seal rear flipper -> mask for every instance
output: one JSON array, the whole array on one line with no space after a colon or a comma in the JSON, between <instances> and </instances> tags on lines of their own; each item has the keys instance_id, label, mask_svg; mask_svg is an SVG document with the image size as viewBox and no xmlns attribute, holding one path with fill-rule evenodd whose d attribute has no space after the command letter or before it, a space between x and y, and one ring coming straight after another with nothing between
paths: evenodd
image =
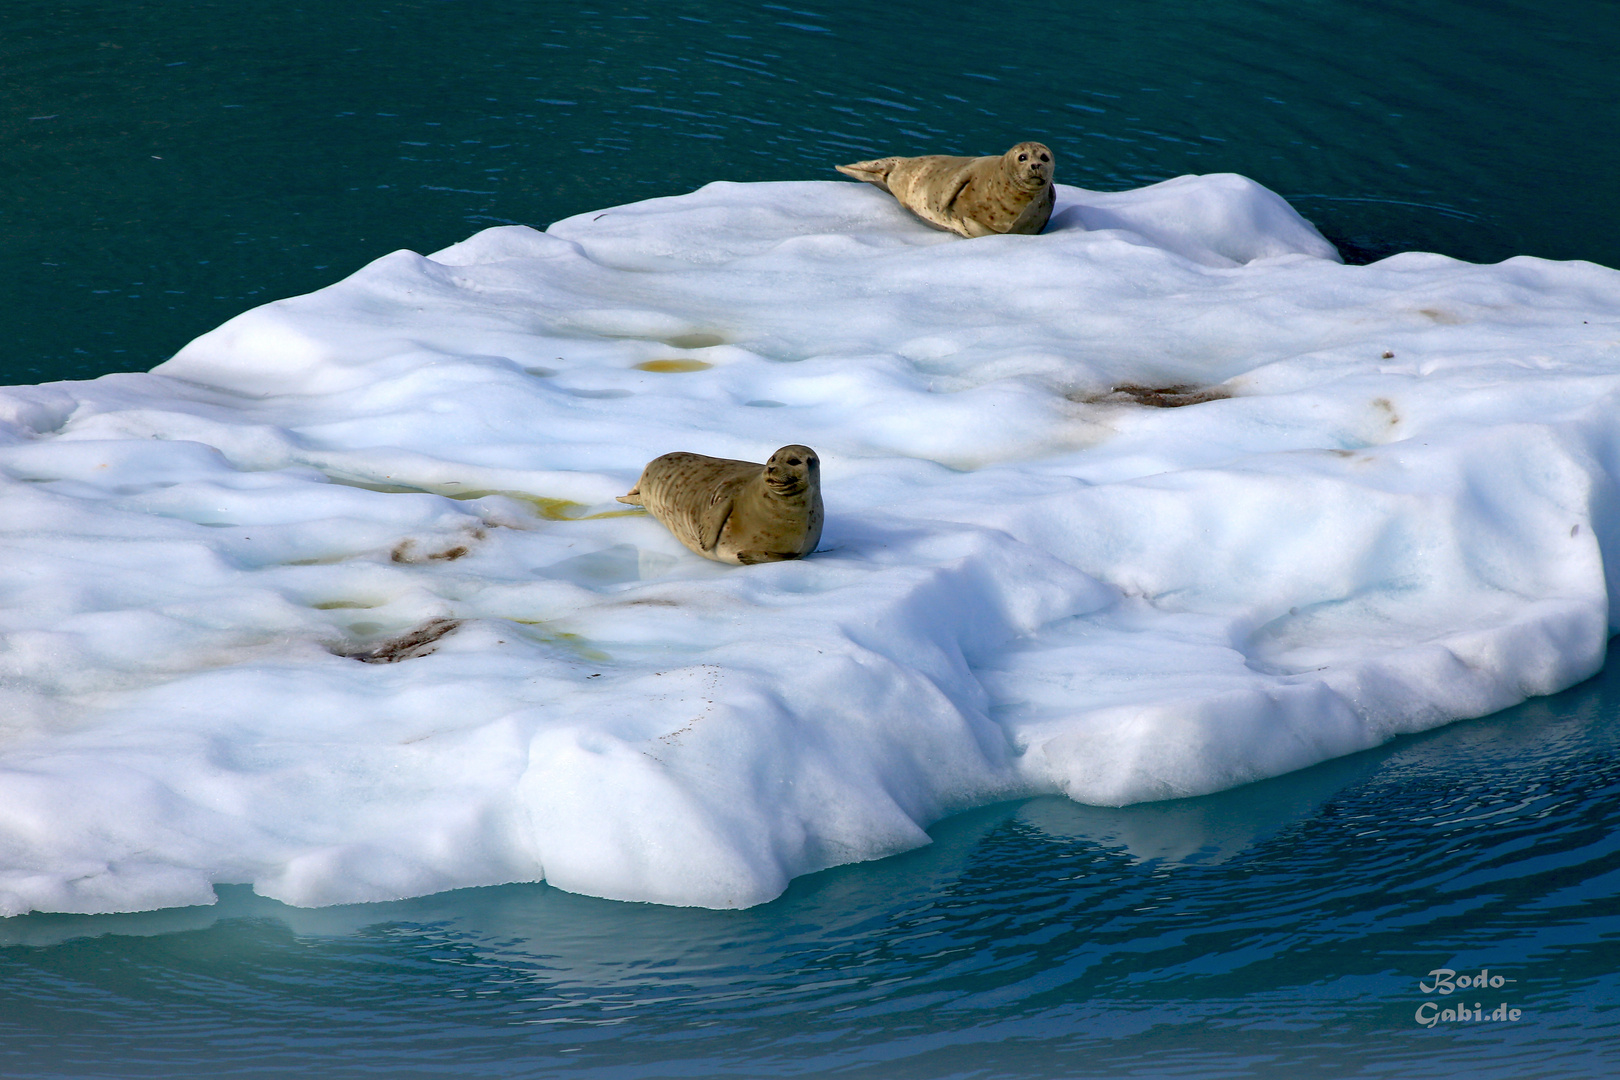
<instances>
[{"instance_id":1,"label":"seal rear flipper","mask_svg":"<svg viewBox=\"0 0 1620 1080\"><path fill-rule=\"evenodd\" d=\"M861 181L873 184L888 193L893 194L887 183L887 177L898 159L892 157L836 166L836 171Z\"/></svg>"},{"instance_id":2,"label":"seal rear flipper","mask_svg":"<svg viewBox=\"0 0 1620 1080\"><path fill-rule=\"evenodd\" d=\"M641 498L638 485L629 492L624 495L616 497L616 501L631 505L640 506L644 505Z\"/></svg>"}]
</instances>

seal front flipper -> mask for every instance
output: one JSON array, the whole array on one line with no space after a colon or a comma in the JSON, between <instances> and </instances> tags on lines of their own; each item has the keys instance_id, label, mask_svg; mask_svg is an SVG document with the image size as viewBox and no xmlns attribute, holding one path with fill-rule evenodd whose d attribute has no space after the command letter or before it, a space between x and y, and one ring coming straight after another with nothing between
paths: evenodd
<instances>
[{"instance_id":1,"label":"seal front flipper","mask_svg":"<svg viewBox=\"0 0 1620 1080\"><path fill-rule=\"evenodd\" d=\"M713 552L717 546L726 524L732 514L734 505L734 497L717 493L715 499L703 513L700 523L700 546L705 553Z\"/></svg>"},{"instance_id":2,"label":"seal front flipper","mask_svg":"<svg viewBox=\"0 0 1620 1080\"><path fill-rule=\"evenodd\" d=\"M950 188L944 198L939 203L941 209L949 215L957 212L957 201L972 182L973 176L965 170Z\"/></svg>"},{"instance_id":3,"label":"seal front flipper","mask_svg":"<svg viewBox=\"0 0 1620 1080\"><path fill-rule=\"evenodd\" d=\"M984 235L989 235L993 232L972 218L971 212L957 206L958 200L968 193L974 177L965 169L954 185L937 205L935 224L969 238Z\"/></svg>"},{"instance_id":4,"label":"seal front flipper","mask_svg":"<svg viewBox=\"0 0 1620 1080\"><path fill-rule=\"evenodd\" d=\"M743 565L752 565L769 562L793 560L801 557L800 552L781 552L754 550L740 551L736 555L738 562Z\"/></svg>"},{"instance_id":5,"label":"seal front flipper","mask_svg":"<svg viewBox=\"0 0 1620 1080\"><path fill-rule=\"evenodd\" d=\"M1006 231L1009 234L1037 235L1042 231L1049 220L1055 206L1055 189L1049 185L1044 196L1033 199L1018 216Z\"/></svg>"}]
</instances>

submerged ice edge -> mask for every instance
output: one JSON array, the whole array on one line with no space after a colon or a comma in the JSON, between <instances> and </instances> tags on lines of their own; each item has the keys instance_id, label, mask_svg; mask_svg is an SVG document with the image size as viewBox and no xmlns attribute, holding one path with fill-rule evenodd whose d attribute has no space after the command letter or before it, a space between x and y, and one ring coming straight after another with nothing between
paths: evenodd
<instances>
[{"instance_id":1,"label":"submerged ice edge","mask_svg":"<svg viewBox=\"0 0 1620 1080\"><path fill-rule=\"evenodd\" d=\"M618 898L733 908L772 899L794 875L926 844L925 825L956 809L1043 791L1108 805L1209 793L1572 685L1602 665L1616 534L1620 273L1522 258L1488 268L1419 253L1349 268L1285 202L1246 179L1197 176L1109 196L1063 188L1047 235L953 241L853 183L725 184L560 222L549 231L493 228L430 258L399 252L320 292L251 310L198 340L152 374L0 390L0 913L129 910L211 902L213 883L243 882L288 903L323 906L527 879ZM821 453L828 518L821 550L804 561L729 569L697 559L650 518L615 502L649 459L674 448L755 460L790 441Z\"/></svg>"}]
</instances>

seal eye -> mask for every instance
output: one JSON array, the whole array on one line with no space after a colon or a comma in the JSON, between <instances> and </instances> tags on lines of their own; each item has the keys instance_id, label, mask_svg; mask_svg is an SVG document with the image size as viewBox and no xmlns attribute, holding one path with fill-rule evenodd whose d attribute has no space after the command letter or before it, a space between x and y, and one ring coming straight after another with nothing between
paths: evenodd
<instances>
[{"instance_id":1,"label":"seal eye","mask_svg":"<svg viewBox=\"0 0 1620 1080\"><path fill-rule=\"evenodd\" d=\"M1039 156L1043 162L1048 162L1051 160L1048 154L1044 153Z\"/></svg>"},{"instance_id":2,"label":"seal eye","mask_svg":"<svg viewBox=\"0 0 1620 1080\"><path fill-rule=\"evenodd\" d=\"M790 466L798 466L802 464L802 460L796 457L788 459L786 463Z\"/></svg>"},{"instance_id":3,"label":"seal eye","mask_svg":"<svg viewBox=\"0 0 1620 1080\"><path fill-rule=\"evenodd\" d=\"M1017 161L1023 162L1028 159L1028 154L1019 154Z\"/></svg>"}]
</instances>

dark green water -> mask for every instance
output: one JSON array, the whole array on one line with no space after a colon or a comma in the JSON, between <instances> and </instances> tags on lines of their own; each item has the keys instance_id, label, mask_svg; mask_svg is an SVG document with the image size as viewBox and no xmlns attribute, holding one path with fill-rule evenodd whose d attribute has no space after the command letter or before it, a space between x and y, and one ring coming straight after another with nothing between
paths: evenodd
<instances>
[{"instance_id":1,"label":"dark green water","mask_svg":"<svg viewBox=\"0 0 1620 1080\"><path fill-rule=\"evenodd\" d=\"M0 921L0 1076L23 1077L852 1077L856 1078L1301 1077L1594 1078L1620 1073L1620 677L1611 672L1563 694L1290 776L1206 798L1108 811L1049 798L968 813L937 826L931 849L798 879L778 902L737 913L594 901L537 885L473 890L393 904L299 911L228 888L217 907L121 916L30 916ZM1451 1005L1520 1008L1519 1020L1417 1023L1424 1001ZM1424 994L1440 967L1515 980L1495 990Z\"/></svg>"},{"instance_id":2,"label":"dark green water","mask_svg":"<svg viewBox=\"0 0 1620 1080\"><path fill-rule=\"evenodd\" d=\"M1138 186L1188 172L1241 171L1285 195L1356 260L1419 247L1481 262L1522 254L1620 264L1615 177L1620 174L1620 8L1611 0L1239 0L1158 0L765 4L728 0L590 4L457 0L343 3L248 0L8 0L0 9L1 384L145 369L245 307L322 287L391 249L436 250L492 223L544 224L587 209L690 190L712 180L836 179L832 164L885 152L996 152L1028 136L1045 140L1060 154L1058 180L1104 190Z\"/></svg>"}]
</instances>

